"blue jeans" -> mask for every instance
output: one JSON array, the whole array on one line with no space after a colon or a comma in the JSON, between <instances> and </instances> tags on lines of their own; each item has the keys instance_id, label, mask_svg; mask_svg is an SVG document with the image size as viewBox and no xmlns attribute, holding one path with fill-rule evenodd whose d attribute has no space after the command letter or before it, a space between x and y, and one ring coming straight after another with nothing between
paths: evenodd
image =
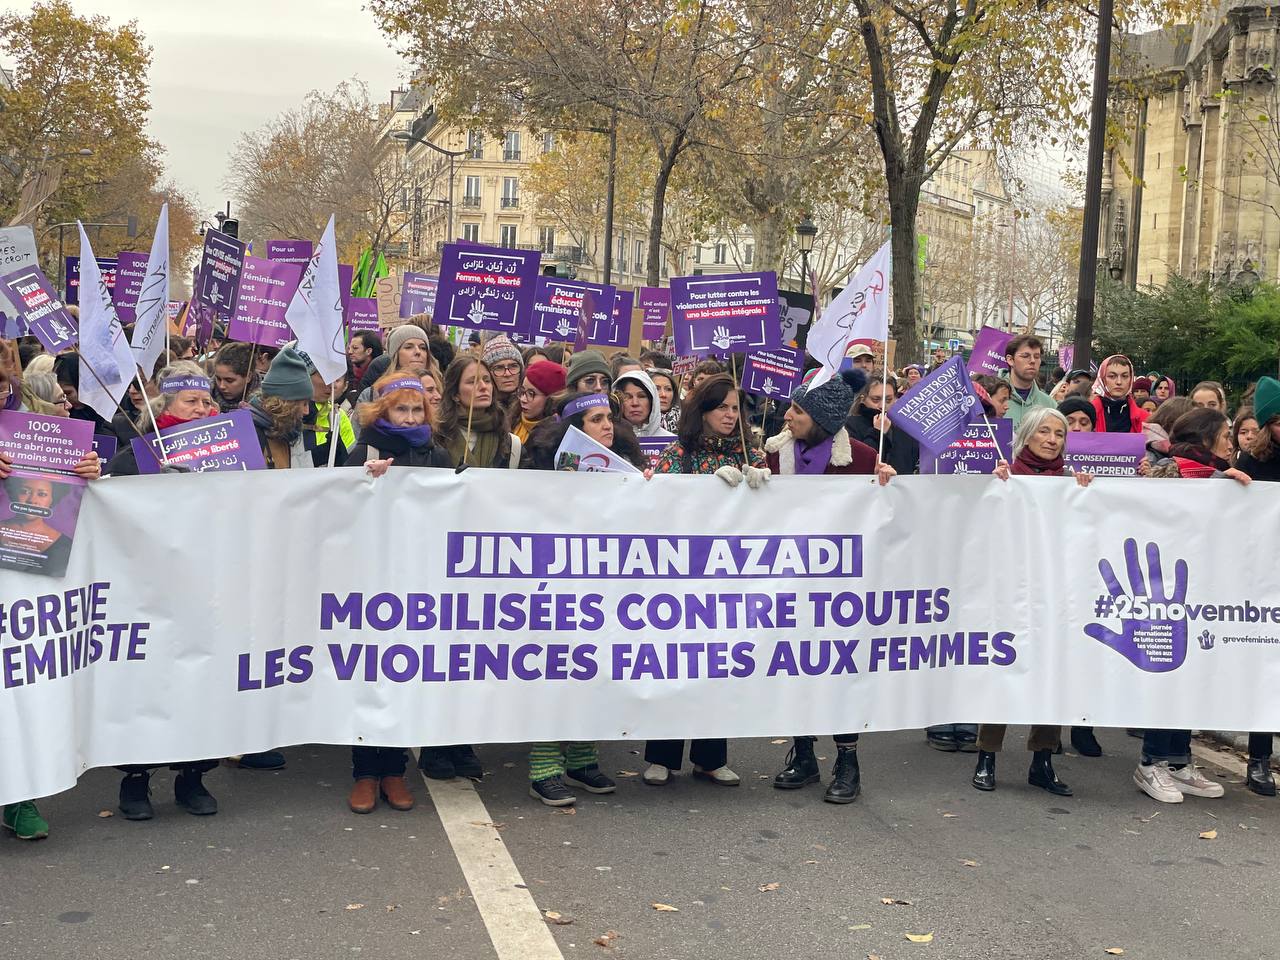
<instances>
[{"instance_id":1,"label":"blue jeans","mask_svg":"<svg viewBox=\"0 0 1280 960\"><path fill-rule=\"evenodd\" d=\"M1184 766L1191 763L1191 730L1145 730L1143 738L1142 758L1141 762L1145 765L1164 761L1173 766Z\"/></svg>"}]
</instances>

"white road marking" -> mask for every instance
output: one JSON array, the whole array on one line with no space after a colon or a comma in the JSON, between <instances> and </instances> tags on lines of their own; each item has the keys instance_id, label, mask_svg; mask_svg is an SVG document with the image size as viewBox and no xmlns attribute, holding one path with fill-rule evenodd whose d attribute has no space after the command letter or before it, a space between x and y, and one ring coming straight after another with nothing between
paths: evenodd
<instances>
[{"instance_id":1,"label":"white road marking","mask_svg":"<svg viewBox=\"0 0 1280 960\"><path fill-rule=\"evenodd\" d=\"M435 781L423 778L486 928L499 960L565 960L555 940L481 799L470 780Z\"/></svg>"}]
</instances>

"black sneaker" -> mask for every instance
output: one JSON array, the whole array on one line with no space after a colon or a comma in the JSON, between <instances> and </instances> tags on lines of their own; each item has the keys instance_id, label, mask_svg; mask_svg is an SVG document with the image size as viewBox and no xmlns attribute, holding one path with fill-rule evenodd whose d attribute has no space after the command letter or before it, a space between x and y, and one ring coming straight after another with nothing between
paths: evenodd
<instances>
[{"instance_id":1,"label":"black sneaker","mask_svg":"<svg viewBox=\"0 0 1280 960\"><path fill-rule=\"evenodd\" d=\"M458 745L446 748L450 755L455 772L457 776L479 781L483 779L484 773L480 760L471 745Z\"/></svg>"},{"instance_id":2,"label":"black sneaker","mask_svg":"<svg viewBox=\"0 0 1280 960\"><path fill-rule=\"evenodd\" d=\"M555 776L530 783L530 795L538 799L546 805L554 807L570 806L576 803L576 797L567 789L559 776Z\"/></svg>"},{"instance_id":3,"label":"black sneaker","mask_svg":"<svg viewBox=\"0 0 1280 960\"><path fill-rule=\"evenodd\" d=\"M128 773L122 781L120 787L119 808L125 819L139 821L153 819L154 812L149 796L150 790L149 785L150 773Z\"/></svg>"},{"instance_id":4,"label":"black sneaker","mask_svg":"<svg viewBox=\"0 0 1280 960\"><path fill-rule=\"evenodd\" d=\"M193 815L204 816L216 814L218 810L217 801L203 785L201 773L182 772L174 779L175 802Z\"/></svg>"},{"instance_id":5,"label":"black sneaker","mask_svg":"<svg viewBox=\"0 0 1280 960\"><path fill-rule=\"evenodd\" d=\"M583 768L566 770L564 778L574 784L579 786L593 794L604 794L613 793L616 789L616 782L602 774L597 765L593 765Z\"/></svg>"},{"instance_id":6,"label":"black sneaker","mask_svg":"<svg viewBox=\"0 0 1280 960\"><path fill-rule=\"evenodd\" d=\"M441 747L423 747L420 752L418 763L419 768L428 779L439 780L451 780L457 775L449 748Z\"/></svg>"},{"instance_id":7,"label":"black sneaker","mask_svg":"<svg viewBox=\"0 0 1280 960\"><path fill-rule=\"evenodd\" d=\"M272 771L284 769L286 765L286 759L283 752L273 750L242 755L236 762L241 768L257 770Z\"/></svg>"}]
</instances>

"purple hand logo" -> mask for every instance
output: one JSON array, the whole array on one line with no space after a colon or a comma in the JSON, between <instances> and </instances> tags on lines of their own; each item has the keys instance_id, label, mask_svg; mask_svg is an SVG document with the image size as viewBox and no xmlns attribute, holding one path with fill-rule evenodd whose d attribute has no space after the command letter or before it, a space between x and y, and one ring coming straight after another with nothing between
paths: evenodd
<instances>
[{"instance_id":1,"label":"purple hand logo","mask_svg":"<svg viewBox=\"0 0 1280 960\"><path fill-rule=\"evenodd\" d=\"M1119 633L1100 623L1086 624L1084 633L1114 650L1140 669L1149 672L1167 672L1177 669L1185 661L1187 652L1187 617L1185 603L1187 592L1188 570L1185 560L1176 560L1171 592L1166 589L1158 545L1149 542L1146 549L1148 575L1145 579L1136 541L1132 538L1125 540L1124 549L1130 592L1122 587L1109 560L1103 558L1099 563L1099 573L1108 592L1099 596L1095 603L1095 616L1102 618L1120 618L1121 624Z\"/></svg>"},{"instance_id":2,"label":"purple hand logo","mask_svg":"<svg viewBox=\"0 0 1280 960\"><path fill-rule=\"evenodd\" d=\"M1206 629L1204 629L1198 639L1200 647L1205 650L1209 650L1213 648L1215 643L1216 637Z\"/></svg>"}]
</instances>

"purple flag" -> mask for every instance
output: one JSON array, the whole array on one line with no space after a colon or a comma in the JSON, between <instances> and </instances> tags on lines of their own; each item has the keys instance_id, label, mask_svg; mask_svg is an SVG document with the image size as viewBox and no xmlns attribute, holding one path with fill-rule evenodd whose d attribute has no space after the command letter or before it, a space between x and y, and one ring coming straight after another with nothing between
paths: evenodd
<instances>
[{"instance_id":1,"label":"purple flag","mask_svg":"<svg viewBox=\"0 0 1280 960\"><path fill-rule=\"evenodd\" d=\"M313 251L313 243L309 240L291 239L289 240L268 240L266 246L266 258L273 261L289 263L305 267L312 257Z\"/></svg>"},{"instance_id":2,"label":"purple flag","mask_svg":"<svg viewBox=\"0 0 1280 960\"><path fill-rule=\"evenodd\" d=\"M78 306L79 302L80 270L80 256L66 256L65 261L66 295L65 304ZM114 293L118 263L116 258L95 257L101 277L109 292Z\"/></svg>"},{"instance_id":3,"label":"purple flag","mask_svg":"<svg viewBox=\"0 0 1280 960\"><path fill-rule=\"evenodd\" d=\"M302 267L288 261L276 261L245 256L235 313L228 324L228 339L278 348L296 338L286 321L285 313L301 279Z\"/></svg>"},{"instance_id":4,"label":"purple flag","mask_svg":"<svg viewBox=\"0 0 1280 960\"><path fill-rule=\"evenodd\" d=\"M188 422L162 429L159 434L170 465L184 467L192 472L244 471L265 468L265 460L253 425L252 414L247 410L239 409L226 414ZM164 465L160 442L155 434L149 434L144 438L134 437L131 441L140 475L160 473Z\"/></svg>"},{"instance_id":5,"label":"purple flag","mask_svg":"<svg viewBox=\"0 0 1280 960\"><path fill-rule=\"evenodd\" d=\"M974 344L966 369L971 373L996 376L1005 371L1008 367L1005 357L1005 347L1013 338L1013 334L985 325L975 337Z\"/></svg>"},{"instance_id":6,"label":"purple flag","mask_svg":"<svg viewBox=\"0 0 1280 960\"><path fill-rule=\"evenodd\" d=\"M583 345L574 349L584 349L586 345L617 346L616 326L613 316L617 295L616 287L544 276L538 278L533 309L534 322L530 334L556 341L577 342L579 329L582 325L584 296L590 294L591 300L589 325L583 338Z\"/></svg>"},{"instance_id":7,"label":"purple flag","mask_svg":"<svg viewBox=\"0 0 1280 960\"><path fill-rule=\"evenodd\" d=\"M353 265L345 264L338 264L338 280L344 317L349 306L352 295L352 288L355 269Z\"/></svg>"},{"instance_id":8,"label":"purple flag","mask_svg":"<svg viewBox=\"0 0 1280 960\"><path fill-rule=\"evenodd\" d=\"M78 326L54 291L48 279L38 267L30 266L13 272L0 279L12 302L17 308L30 334L36 336L48 352L55 355L78 342Z\"/></svg>"},{"instance_id":9,"label":"purple flag","mask_svg":"<svg viewBox=\"0 0 1280 960\"><path fill-rule=\"evenodd\" d=\"M1140 463L1145 454L1145 436L1141 434L1071 432L1067 434L1064 464L1078 472L1085 472L1098 476L1137 476Z\"/></svg>"},{"instance_id":10,"label":"purple flag","mask_svg":"<svg viewBox=\"0 0 1280 960\"><path fill-rule=\"evenodd\" d=\"M112 290L112 300L121 323L126 325L135 322L137 305L147 275L149 256L141 253L123 252L118 257L115 286Z\"/></svg>"},{"instance_id":11,"label":"purple flag","mask_svg":"<svg viewBox=\"0 0 1280 960\"><path fill-rule=\"evenodd\" d=\"M1008 461L1012 456L1013 422L1003 418L989 421L998 446L993 444L987 423L981 422L970 424L966 427L962 436L935 457L925 451L921 452L920 474L992 474L1001 459Z\"/></svg>"},{"instance_id":12,"label":"purple flag","mask_svg":"<svg viewBox=\"0 0 1280 960\"><path fill-rule=\"evenodd\" d=\"M532 319L541 254L538 252L452 243L444 245L434 319L438 324L475 329L487 329L510 334L527 335Z\"/></svg>"},{"instance_id":13,"label":"purple flag","mask_svg":"<svg viewBox=\"0 0 1280 960\"><path fill-rule=\"evenodd\" d=\"M647 340L657 340L664 336L670 314L671 292L669 288L663 288L643 286L640 290L638 299L640 308L643 312L643 338Z\"/></svg>"},{"instance_id":14,"label":"purple flag","mask_svg":"<svg viewBox=\"0 0 1280 960\"><path fill-rule=\"evenodd\" d=\"M231 317L235 315L237 298L246 250L245 245L237 239L214 229L207 229L205 235L205 240L200 264L198 269L196 289L194 299L211 308L219 317Z\"/></svg>"},{"instance_id":15,"label":"purple flag","mask_svg":"<svg viewBox=\"0 0 1280 960\"><path fill-rule=\"evenodd\" d=\"M672 278L670 287L676 352L685 355L703 355L771 349L781 346L777 282L774 272L751 274L681 277Z\"/></svg>"},{"instance_id":16,"label":"purple flag","mask_svg":"<svg viewBox=\"0 0 1280 960\"><path fill-rule=\"evenodd\" d=\"M353 297L350 301L346 316L349 336L359 331L366 330L381 334L381 329L378 321L377 298L361 298Z\"/></svg>"},{"instance_id":17,"label":"purple flag","mask_svg":"<svg viewBox=\"0 0 1280 960\"><path fill-rule=\"evenodd\" d=\"M755 352L748 356L742 375L742 386L747 392L779 401L789 400L794 389L800 382L803 370L803 361L799 350L787 347L779 347L772 350Z\"/></svg>"},{"instance_id":18,"label":"purple flag","mask_svg":"<svg viewBox=\"0 0 1280 960\"><path fill-rule=\"evenodd\" d=\"M936 456L959 438L968 424L982 419L983 408L960 356L953 356L907 391L890 410L890 420L918 442L922 448Z\"/></svg>"},{"instance_id":19,"label":"purple flag","mask_svg":"<svg viewBox=\"0 0 1280 960\"><path fill-rule=\"evenodd\" d=\"M419 273L405 272L403 279L399 316L403 320L419 314L433 315L439 281L437 277Z\"/></svg>"}]
</instances>

